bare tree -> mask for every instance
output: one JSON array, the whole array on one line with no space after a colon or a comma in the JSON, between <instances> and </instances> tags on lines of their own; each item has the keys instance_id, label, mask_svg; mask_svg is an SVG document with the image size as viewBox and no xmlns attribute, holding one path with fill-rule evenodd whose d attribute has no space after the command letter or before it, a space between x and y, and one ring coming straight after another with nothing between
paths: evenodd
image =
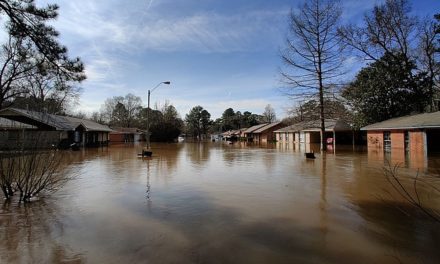
<instances>
[{"instance_id":1,"label":"bare tree","mask_svg":"<svg viewBox=\"0 0 440 264\"><path fill-rule=\"evenodd\" d=\"M142 102L141 98L130 93L125 96L124 100L124 104L127 112L126 122L126 126L131 128L134 124L135 119L138 114L142 108L142 106L141 108Z\"/></svg>"},{"instance_id":2,"label":"bare tree","mask_svg":"<svg viewBox=\"0 0 440 264\"><path fill-rule=\"evenodd\" d=\"M64 114L69 108L71 106L78 102L81 88L66 76L58 73L51 65L43 61L44 62L37 63L30 72L15 84L23 92L20 96L16 96L11 103L16 107L37 111L43 110L48 113L57 114Z\"/></svg>"},{"instance_id":3,"label":"bare tree","mask_svg":"<svg viewBox=\"0 0 440 264\"><path fill-rule=\"evenodd\" d=\"M409 15L410 7L407 0L388 0L383 4L375 6L371 13L367 13L364 18L364 25L360 26L350 25L339 28L338 32L342 40L346 45L359 52L363 59L377 61L386 53L395 55L400 54L406 57L406 63L410 64L410 59L413 54L411 47L411 43L417 38L418 32L417 33L419 19Z\"/></svg>"},{"instance_id":4,"label":"bare tree","mask_svg":"<svg viewBox=\"0 0 440 264\"><path fill-rule=\"evenodd\" d=\"M104 117L102 113L97 111L95 111L91 113L90 119L98 123L104 123Z\"/></svg>"},{"instance_id":5,"label":"bare tree","mask_svg":"<svg viewBox=\"0 0 440 264\"><path fill-rule=\"evenodd\" d=\"M105 103L101 108L101 113L104 120L111 125L115 126L130 127L134 127L136 119L142 109L141 105L142 101L140 97L134 95L129 93L125 97L121 96L114 96L116 97L106 99Z\"/></svg>"},{"instance_id":6,"label":"bare tree","mask_svg":"<svg viewBox=\"0 0 440 264\"><path fill-rule=\"evenodd\" d=\"M438 58L439 54L436 50L436 40L438 37L437 26L432 20L426 19L421 23L420 36L418 51L419 55L418 57L422 68L426 71L428 79L428 91L431 98L430 107L430 112L434 111L439 110L435 103L435 97L439 89L438 84L440 80L439 79L440 67Z\"/></svg>"},{"instance_id":7,"label":"bare tree","mask_svg":"<svg viewBox=\"0 0 440 264\"><path fill-rule=\"evenodd\" d=\"M0 152L0 187L5 198L10 199L17 191L19 194L19 202L29 202L41 193L46 192L55 191L71 178L62 172L62 163L65 152L60 152L53 148L45 149L44 147L50 146L51 138L47 136L47 132L43 132L35 131L35 133L29 132L26 137L19 139L14 149Z\"/></svg>"},{"instance_id":8,"label":"bare tree","mask_svg":"<svg viewBox=\"0 0 440 264\"><path fill-rule=\"evenodd\" d=\"M0 52L0 108L5 107L6 102L25 93L26 91L23 86L19 85L20 81L27 77L29 77L34 66L32 59L33 56L29 45L25 44L23 39L12 38L10 35L8 41L2 45Z\"/></svg>"},{"instance_id":9,"label":"bare tree","mask_svg":"<svg viewBox=\"0 0 440 264\"><path fill-rule=\"evenodd\" d=\"M340 21L341 13L340 3L335 0L311 0L304 3L300 8L298 12L291 10L289 33L287 37L287 48L283 50L281 56L284 62L287 66L287 69L281 73L284 81L289 85L290 89L287 94L294 98L308 99L317 98L319 102L320 109L321 131L321 149L326 150L325 137L325 113L324 98L327 91L335 81L337 77L341 76L342 60L340 49L341 42L337 35L337 30Z\"/></svg>"},{"instance_id":10,"label":"bare tree","mask_svg":"<svg viewBox=\"0 0 440 264\"><path fill-rule=\"evenodd\" d=\"M263 121L268 123L272 123L276 121L276 114L274 109L269 103L265 108L265 110L262 116L263 116Z\"/></svg>"}]
</instances>

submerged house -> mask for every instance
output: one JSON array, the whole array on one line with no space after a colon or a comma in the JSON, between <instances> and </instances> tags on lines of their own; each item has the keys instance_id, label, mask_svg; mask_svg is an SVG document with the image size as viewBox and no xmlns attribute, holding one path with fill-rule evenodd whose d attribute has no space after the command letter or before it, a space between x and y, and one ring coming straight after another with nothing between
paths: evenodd
<instances>
[{"instance_id":1,"label":"submerged house","mask_svg":"<svg viewBox=\"0 0 440 264\"><path fill-rule=\"evenodd\" d=\"M308 144L312 143L320 143L320 139L321 125L320 120L313 120L311 121L303 121L284 128L279 129L273 132L275 133L277 142L290 143L304 143ZM343 120L326 119L324 123L327 142L329 144L351 144L353 140L353 132L351 127L348 123Z\"/></svg>"},{"instance_id":2,"label":"submerged house","mask_svg":"<svg viewBox=\"0 0 440 264\"><path fill-rule=\"evenodd\" d=\"M109 139L110 143L121 143L145 141L146 133L146 132L137 128L125 128L119 127L117 128L113 128L112 127L113 131L109 133Z\"/></svg>"},{"instance_id":3,"label":"submerged house","mask_svg":"<svg viewBox=\"0 0 440 264\"><path fill-rule=\"evenodd\" d=\"M20 129L12 128L1 129L0 134L1 146L4 148L12 148L16 147L18 143L28 146L39 147L43 147L56 146L62 148L66 148L74 143L80 146L90 147L108 145L108 135L112 130L107 126L89 120L57 115L14 108L7 108L0 110L0 117L12 121L26 125Z\"/></svg>"},{"instance_id":4,"label":"submerged house","mask_svg":"<svg viewBox=\"0 0 440 264\"><path fill-rule=\"evenodd\" d=\"M419 114L390 119L363 127L360 129L367 132L367 139L368 149L381 149L388 150L397 149L412 153L418 153L421 155L425 155L429 153L440 152L440 111L436 112Z\"/></svg>"},{"instance_id":5,"label":"submerged house","mask_svg":"<svg viewBox=\"0 0 440 264\"><path fill-rule=\"evenodd\" d=\"M273 142L276 140L274 132L275 131L283 127L284 125L280 122L277 122L273 123L266 123L250 127L244 131L243 132L247 142L264 143Z\"/></svg>"},{"instance_id":6,"label":"submerged house","mask_svg":"<svg viewBox=\"0 0 440 264\"><path fill-rule=\"evenodd\" d=\"M223 140L230 141L241 141L241 140L246 137L245 136L244 132L248 129L246 128L241 128L243 129L231 130L227 131L222 133L222 136Z\"/></svg>"}]
</instances>

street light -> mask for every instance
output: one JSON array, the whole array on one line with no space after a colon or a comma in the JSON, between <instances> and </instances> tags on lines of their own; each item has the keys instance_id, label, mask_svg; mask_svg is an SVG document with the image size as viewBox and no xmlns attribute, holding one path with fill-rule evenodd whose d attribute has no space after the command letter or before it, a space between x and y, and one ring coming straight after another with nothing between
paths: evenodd
<instances>
[{"instance_id":1,"label":"street light","mask_svg":"<svg viewBox=\"0 0 440 264\"><path fill-rule=\"evenodd\" d=\"M150 94L157 88L162 84L170 85L172 83L169 81L165 81L157 84L153 89L149 90L148 91L148 95L147 114L147 132L146 139L147 145L145 150L143 150L142 155L143 156L151 156L152 154L152 152L150 148L150 122L149 118L150 114Z\"/></svg>"}]
</instances>

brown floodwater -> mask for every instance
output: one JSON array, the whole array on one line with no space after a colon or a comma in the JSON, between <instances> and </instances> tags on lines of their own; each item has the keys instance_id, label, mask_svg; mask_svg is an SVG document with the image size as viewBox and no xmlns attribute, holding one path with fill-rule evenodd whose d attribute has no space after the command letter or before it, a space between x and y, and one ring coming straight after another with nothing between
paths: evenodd
<instances>
[{"instance_id":1,"label":"brown floodwater","mask_svg":"<svg viewBox=\"0 0 440 264\"><path fill-rule=\"evenodd\" d=\"M382 172L389 162L401 164L397 174L412 194L414 185L410 178L418 175L417 192L424 208L440 210L440 194L434 188L440 189L440 155L415 163L405 157L395 160L399 155L338 149L336 153L318 154L315 160L306 160L303 151L290 146L276 145L258 147L242 144L206 143L153 144L154 156L148 159L137 158L140 145L122 145L67 153L69 162L64 173L75 176L62 189L37 201L24 205L13 201L0 207L0 263L440 263L440 224L409 205L389 183Z\"/></svg>"}]
</instances>

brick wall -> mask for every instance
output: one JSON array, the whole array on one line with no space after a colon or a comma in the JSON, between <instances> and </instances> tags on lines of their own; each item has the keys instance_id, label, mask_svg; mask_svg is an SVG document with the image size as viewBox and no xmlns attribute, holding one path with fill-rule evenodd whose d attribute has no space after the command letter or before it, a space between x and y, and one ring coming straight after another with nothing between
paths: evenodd
<instances>
[{"instance_id":1,"label":"brick wall","mask_svg":"<svg viewBox=\"0 0 440 264\"><path fill-rule=\"evenodd\" d=\"M383 131L367 131L367 144L368 148L382 148L383 146Z\"/></svg>"},{"instance_id":2,"label":"brick wall","mask_svg":"<svg viewBox=\"0 0 440 264\"><path fill-rule=\"evenodd\" d=\"M421 131L411 131L409 135L410 137L410 148L411 152L420 153L424 153L425 151L425 141L424 136L425 132Z\"/></svg>"},{"instance_id":3,"label":"brick wall","mask_svg":"<svg viewBox=\"0 0 440 264\"><path fill-rule=\"evenodd\" d=\"M409 135L410 137L410 150L409 154L410 156L410 167L420 169L425 167L427 159L426 158L426 151L427 146L425 144L425 132L421 131L411 131Z\"/></svg>"},{"instance_id":4,"label":"brick wall","mask_svg":"<svg viewBox=\"0 0 440 264\"><path fill-rule=\"evenodd\" d=\"M404 141L404 131L402 130L392 130L390 134L391 140L391 148L400 150L404 150L405 146Z\"/></svg>"}]
</instances>

